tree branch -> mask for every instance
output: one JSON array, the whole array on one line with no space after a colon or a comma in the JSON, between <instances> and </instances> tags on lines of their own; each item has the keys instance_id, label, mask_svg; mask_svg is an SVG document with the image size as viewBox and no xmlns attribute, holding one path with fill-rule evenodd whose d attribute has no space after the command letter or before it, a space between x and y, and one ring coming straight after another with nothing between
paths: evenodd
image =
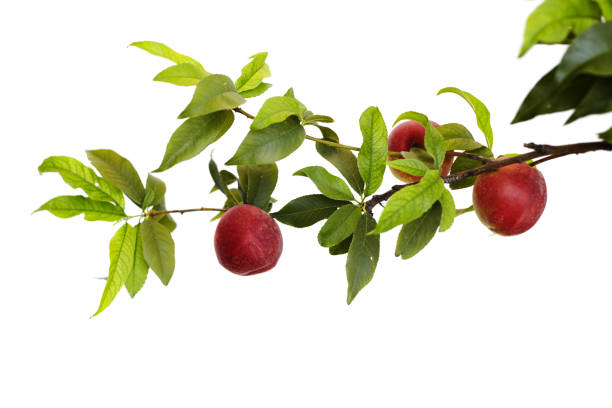
<instances>
[{"instance_id":1,"label":"tree branch","mask_svg":"<svg viewBox=\"0 0 612 408\"><path fill-rule=\"evenodd\" d=\"M176 210L167 210L151 211L145 214L147 218L163 215L175 213L184 214L184 213L204 211L209 211L224 212L228 210L227 208L221 208L223 209L217 208L201 207L199 208L186 209Z\"/></svg>"}]
</instances>

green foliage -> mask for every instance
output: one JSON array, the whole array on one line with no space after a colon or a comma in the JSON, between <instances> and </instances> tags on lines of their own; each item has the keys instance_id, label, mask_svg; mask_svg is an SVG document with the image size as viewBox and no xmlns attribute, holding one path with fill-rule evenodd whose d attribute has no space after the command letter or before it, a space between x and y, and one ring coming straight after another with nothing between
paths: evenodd
<instances>
[{"instance_id":1,"label":"green foliage","mask_svg":"<svg viewBox=\"0 0 612 408\"><path fill-rule=\"evenodd\" d=\"M196 117L227 109L234 109L247 101L237 92L233 81L227 76L215 74L207 76L199 82L194 93L192 100L179 116L179 119Z\"/></svg>"},{"instance_id":2,"label":"green foliage","mask_svg":"<svg viewBox=\"0 0 612 408\"><path fill-rule=\"evenodd\" d=\"M222 181L225 185L229 186L238 180L236 176L232 173L226 170L221 170L219 173L220 176ZM212 193L219 190L215 183L210 191L210 193Z\"/></svg>"},{"instance_id":3,"label":"green foliage","mask_svg":"<svg viewBox=\"0 0 612 408\"><path fill-rule=\"evenodd\" d=\"M593 114L599 114L612 111L612 78L599 78L595 80L593 84L585 95L575 107L575 110L565 123L568 124L580 118Z\"/></svg>"},{"instance_id":4,"label":"green foliage","mask_svg":"<svg viewBox=\"0 0 612 408\"><path fill-rule=\"evenodd\" d=\"M81 188L91 199L99 201L109 201L115 203L122 208L125 206L123 194L119 189L97 175L94 170L86 166L76 159L64 156L53 156L44 160L38 169L39 173L53 172L57 172L68 185L74 188Z\"/></svg>"},{"instance_id":5,"label":"green foliage","mask_svg":"<svg viewBox=\"0 0 612 408\"><path fill-rule=\"evenodd\" d=\"M272 97L266 100L254 119L250 127L253 130L261 130L273 124L281 122L292 116L296 116L301 121L303 118L306 111L306 107L296 99L288 96L278 96L276 97Z\"/></svg>"},{"instance_id":6,"label":"green foliage","mask_svg":"<svg viewBox=\"0 0 612 408\"><path fill-rule=\"evenodd\" d=\"M434 157L425 150L417 147L413 147L407 152L405 151L401 152L401 156L405 159L420 161L422 163L429 169L436 169L434 162Z\"/></svg>"},{"instance_id":7,"label":"green foliage","mask_svg":"<svg viewBox=\"0 0 612 408\"><path fill-rule=\"evenodd\" d=\"M442 210L440 203L434 203L434 205L422 215L418 218L408 223L404 224L399 234L395 252L395 256L400 256L404 259L411 258L423 249L433 238L440 224Z\"/></svg>"},{"instance_id":8,"label":"green foliage","mask_svg":"<svg viewBox=\"0 0 612 408\"><path fill-rule=\"evenodd\" d=\"M163 225L171 232L175 230L177 225L176 223L170 214L165 214L152 217L158 222ZM158 204L153 206L153 211L163 211L167 210L164 197Z\"/></svg>"},{"instance_id":9,"label":"green foliage","mask_svg":"<svg viewBox=\"0 0 612 408\"><path fill-rule=\"evenodd\" d=\"M181 86L190 86L197 85L206 75L197 67L189 63L184 63L172 66L171 66L160 72L154 77L154 81L165 82Z\"/></svg>"},{"instance_id":10,"label":"green foliage","mask_svg":"<svg viewBox=\"0 0 612 408\"><path fill-rule=\"evenodd\" d=\"M603 140L609 143L612 143L612 127L607 130L597 135Z\"/></svg>"},{"instance_id":11,"label":"green foliage","mask_svg":"<svg viewBox=\"0 0 612 408\"><path fill-rule=\"evenodd\" d=\"M348 252L346 267L348 285L347 296L347 303L350 304L361 290L370 282L373 277L379 257L380 245L380 236L368 234L376 228L376 222L374 218L367 214L363 214L360 218L355 230Z\"/></svg>"},{"instance_id":12,"label":"green foliage","mask_svg":"<svg viewBox=\"0 0 612 408\"><path fill-rule=\"evenodd\" d=\"M439 231L443 232L449 229L452 225L457 212L456 209L454 200L449 190L444 189L440 197L439 202L441 206L441 210L440 227Z\"/></svg>"},{"instance_id":13,"label":"green foliage","mask_svg":"<svg viewBox=\"0 0 612 408\"><path fill-rule=\"evenodd\" d=\"M115 234L111 240L109 245L110 263L109 272L105 287L102 296L99 307L92 317L97 315L109 306L126 281L134 266L134 260L136 237L136 230L128 224L126 222Z\"/></svg>"},{"instance_id":14,"label":"green foliage","mask_svg":"<svg viewBox=\"0 0 612 408\"><path fill-rule=\"evenodd\" d=\"M396 226L408 223L418 218L430 208L440 197L444 189L444 184L438 170L429 170L418 183L406 186L391 196L381 215L377 226L373 233L378 234L390 230Z\"/></svg>"},{"instance_id":15,"label":"green foliage","mask_svg":"<svg viewBox=\"0 0 612 408\"><path fill-rule=\"evenodd\" d=\"M602 12L604 18L608 21L612 20L612 1L610 0L594 0L599 6Z\"/></svg>"},{"instance_id":16,"label":"green foliage","mask_svg":"<svg viewBox=\"0 0 612 408\"><path fill-rule=\"evenodd\" d=\"M382 115L377 107L370 107L362 113L359 122L361 131L363 138L363 142L357 158L358 169L365 183L365 197L375 193L382 183L387 161L387 129Z\"/></svg>"},{"instance_id":17,"label":"green foliage","mask_svg":"<svg viewBox=\"0 0 612 408\"><path fill-rule=\"evenodd\" d=\"M206 72L199 62L192 58L181 54L173 50L169 47L161 43L152 41L141 41L132 43L131 46L135 46L144 50L156 56L162 57L167 59L177 64L181 64L186 63L193 65L201 69L205 74Z\"/></svg>"},{"instance_id":18,"label":"green foliage","mask_svg":"<svg viewBox=\"0 0 612 408\"><path fill-rule=\"evenodd\" d=\"M183 161L191 159L201 153L205 148L219 139L229 130L234 121L234 113L230 110L224 110L189 119L182 123L179 127L173 134L168 142L164 156L161 163L155 172L159 172L164 171Z\"/></svg>"},{"instance_id":19,"label":"green foliage","mask_svg":"<svg viewBox=\"0 0 612 408\"><path fill-rule=\"evenodd\" d=\"M464 99L471 107L476 115L477 122L478 126L484 134L485 136L488 148L492 150L493 140L493 135L490 122L490 113L485 105L481 101L471 94L454 87L442 88L438 93L438 95L445 93L455 93Z\"/></svg>"},{"instance_id":20,"label":"green foliage","mask_svg":"<svg viewBox=\"0 0 612 408\"><path fill-rule=\"evenodd\" d=\"M463 157L457 157L453 164L451 168L451 174L455 174L458 173L481 166L482 164L480 161ZM456 182L450 184L451 189L458 189L470 187L474 184L476 177L472 176ZM483 147L476 149L467 151L470 153L489 158L493 158L493 154L487 147L483 146Z\"/></svg>"},{"instance_id":21,"label":"green foliage","mask_svg":"<svg viewBox=\"0 0 612 408\"><path fill-rule=\"evenodd\" d=\"M260 130L251 130L240 145L234 155L226 164L229 165L239 165L266 164L275 162L287 156L297 149L303 142L306 134L304 129L299 120L294 116L288 118L282 122L274 124Z\"/></svg>"},{"instance_id":22,"label":"green foliage","mask_svg":"<svg viewBox=\"0 0 612 408\"><path fill-rule=\"evenodd\" d=\"M238 203L238 199L230 190L227 185L225 181L221 176L215 161L211 158L209 162L209 172L218 190L219 190L225 194L228 200L233 201L236 205Z\"/></svg>"},{"instance_id":23,"label":"green foliage","mask_svg":"<svg viewBox=\"0 0 612 408\"><path fill-rule=\"evenodd\" d=\"M246 196L244 203L253 205L258 207L267 212L270 203L271 195L275 189L278 177L278 169L275 163L271 164L242 166L238 166L238 170L240 178L240 184L246 191Z\"/></svg>"},{"instance_id":24,"label":"green foliage","mask_svg":"<svg viewBox=\"0 0 612 408\"><path fill-rule=\"evenodd\" d=\"M266 92L272 85L268 83L263 82L255 88L247 91L243 91L239 94L245 98L252 98L260 95Z\"/></svg>"},{"instance_id":25,"label":"green foliage","mask_svg":"<svg viewBox=\"0 0 612 408\"><path fill-rule=\"evenodd\" d=\"M353 234L361 217L361 211L360 207L350 204L346 204L338 209L330 216L321 229L318 235L318 241L321 246L326 247L332 247L339 244Z\"/></svg>"},{"instance_id":26,"label":"green foliage","mask_svg":"<svg viewBox=\"0 0 612 408\"><path fill-rule=\"evenodd\" d=\"M175 263L175 249L174 242L168 229L156 220L148 218L143 221L141 225L142 243L143 255L146 262L156 274L164 285L168 285L174 271Z\"/></svg>"},{"instance_id":27,"label":"green foliage","mask_svg":"<svg viewBox=\"0 0 612 408\"><path fill-rule=\"evenodd\" d=\"M309 166L295 172L294 175L307 177L311 179L322 194L332 199L349 201L354 200L354 198L347 184L341 179L331 174L324 168L320 166Z\"/></svg>"},{"instance_id":28,"label":"green foliage","mask_svg":"<svg viewBox=\"0 0 612 408\"><path fill-rule=\"evenodd\" d=\"M612 22L607 23L598 24L585 31L574 40L564 55L560 63L555 72L555 81L560 84L580 74L590 74L600 76L608 76L612 75Z\"/></svg>"},{"instance_id":29,"label":"green foliage","mask_svg":"<svg viewBox=\"0 0 612 408\"><path fill-rule=\"evenodd\" d=\"M147 208L154 205L159 204L164 197L166 190L166 186L164 182L158 178L150 174L149 174L147 178L146 186L145 191L145 197L143 201L143 208Z\"/></svg>"},{"instance_id":30,"label":"green foliage","mask_svg":"<svg viewBox=\"0 0 612 408\"><path fill-rule=\"evenodd\" d=\"M235 85L237 90L242 96L247 97L245 93L251 92L258 88L265 88L263 91L269 88L268 83L261 87L263 79L268 77L271 75L269 67L265 62L268 54L267 52L261 52L250 57L252 60L242 68L241 76L237 79Z\"/></svg>"},{"instance_id":31,"label":"green foliage","mask_svg":"<svg viewBox=\"0 0 612 408\"><path fill-rule=\"evenodd\" d=\"M442 124L437 130L441 133L445 141L446 150L453 150L464 151L477 149L483 146L480 143L476 142L469 130L462 125L457 123Z\"/></svg>"},{"instance_id":32,"label":"green foliage","mask_svg":"<svg viewBox=\"0 0 612 408\"><path fill-rule=\"evenodd\" d=\"M270 215L280 222L298 228L302 228L310 226L322 220L327 218L339 207L350 203L346 201L335 200L321 194L313 194L299 197L291 201L278 211Z\"/></svg>"},{"instance_id":33,"label":"green foliage","mask_svg":"<svg viewBox=\"0 0 612 408\"><path fill-rule=\"evenodd\" d=\"M352 241L352 233L350 236L338 244L333 246L329 248L329 254L333 256L338 255L344 254L348 253L349 248Z\"/></svg>"},{"instance_id":34,"label":"green foliage","mask_svg":"<svg viewBox=\"0 0 612 408\"><path fill-rule=\"evenodd\" d=\"M133 261L131 269L125 281L125 287L132 298L136 295L143 286L147 277L149 267L144 258L142 241L141 224L139 223L134 229L135 244L134 249Z\"/></svg>"},{"instance_id":35,"label":"green foliage","mask_svg":"<svg viewBox=\"0 0 612 408\"><path fill-rule=\"evenodd\" d=\"M303 124L307 124L326 123L333 123L334 119L329 116L325 115L317 115L311 114L309 115L305 115L303 122Z\"/></svg>"},{"instance_id":36,"label":"green foliage","mask_svg":"<svg viewBox=\"0 0 612 408\"><path fill-rule=\"evenodd\" d=\"M432 155L434 162L435 167L439 169L444 161L446 152L446 147L445 140L441 133L437 129L437 128L428 121L425 127L426 127L425 139L424 139L426 151Z\"/></svg>"},{"instance_id":37,"label":"green foliage","mask_svg":"<svg viewBox=\"0 0 612 408\"><path fill-rule=\"evenodd\" d=\"M396 160L390 161L386 164L390 167L394 168L411 175L419 177L424 175L429 169L422 161L415 159L398 159Z\"/></svg>"},{"instance_id":38,"label":"green foliage","mask_svg":"<svg viewBox=\"0 0 612 408\"><path fill-rule=\"evenodd\" d=\"M359 194L363 193L364 187L364 182L359 171L356 157L350 150L320 143L315 143L316 150L319 154L337 168L353 189ZM330 128L322 126L317 126L320 130L324 140L338 143L339 139L336 133Z\"/></svg>"},{"instance_id":39,"label":"green foliage","mask_svg":"<svg viewBox=\"0 0 612 408\"><path fill-rule=\"evenodd\" d=\"M68 218L83 214L86 221L118 221L126 216L122 208L114 204L107 202L94 200L88 197L80 196L58 196L48 201L36 210L36 212L45 210L60 218Z\"/></svg>"},{"instance_id":40,"label":"green foliage","mask_svg":"<svg viewBox=\"0 0 612 408\"><path fill-rule=\"evenodd\" d=\"M408 111L399 115L395 122L394 121L394 126L399 122L403 120L413 120L420 123L424 126L429 122L427 121L429 121L427 116L421 113L413 111Z\"/></svg>"},{"instance_id":41,"label":"green foliage","mask_svg":"<svg viewBox=\"0 0 612 408\"><path fill-rule=\"evenodd\" d=\"M145 197L145 188L138 174L132 164L125 158L111 150L101 149L97 150L89 150L86 152L89 160L93 165L107 181L119 189L138 206L142 206L143 201Z\"/></svg>"}]
</instances>

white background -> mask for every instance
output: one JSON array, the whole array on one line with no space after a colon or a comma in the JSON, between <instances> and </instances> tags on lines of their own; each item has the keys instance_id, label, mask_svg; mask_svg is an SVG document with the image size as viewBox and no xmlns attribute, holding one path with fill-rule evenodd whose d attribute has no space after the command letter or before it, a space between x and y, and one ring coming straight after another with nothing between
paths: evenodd
<instances>
[{"instance_id":1,"label":"white background","mask_svg":"<svg viewBox=\"0 0 612 408\"><path fill-rule=\"evenodd\" d=\"M494 236L471 214L460 216L451 230L438 235L424 251L407 262L393 257L397 229L382 236L381 259L373 281L349 307L345 302L345 257L332 257L315 242L319 225L300 231L281 225L286 248L276 269L251 278L235 276L217 265L212 242L215 226L207 212L177 216L175 276L166 288L152 275L133 301L124 290L104 313L90 320L98 304L108 266L108 241L117 227L109 223L58 219L47 213L29 214L52 196L75 193L55 174L38 175L37 167L47 155L69 155L86 162L84 149L111 148L130 159L143 177L160 163L166 144L193 89L150 81L168 62L126 45L139 40L159 40L201 61L207 70L236 78L252 53L268 51L274 86L266 96L282 95L290 85L311 111L334 116L336 129L345 143L359 145L358 115L371 104L379 106L389 127L399 112L420 110L439 123L462 121L481 139L471 109L456 95L435 96L439 88L455 85L478 96L491 108L496 153L521 152L523 142L562 144L595 139L595 133L609 128L611 115L592 117L562 128L567 113L547 116L519 125L508 125L529 87L558 61L564 47L535 46L523 59L517 60L525 19L538 3L523 1L475 1L277 2L237 1L147 2L22 1L0 5L0 33L3 61L0 67L0 133L2 137L2 267L0 285L0 407L612 407L612 270L610 266L610 154L596 153L553 161L540 166L548 184L548 205L539 223L524 235L509 238ZM207 171L209 148L201 156L163 173L170 209L223 204L220 194L207 195L212 184ZM297 153L279 163L282 174L275 195L281 205L296 196L316 192L309 180L289 175L307 164L327 165L307 140ZM249 121L237 116L235 126L213 149L219 164L229 158L246 132ZM458 206L470 205L470 190L455 195ZM265 98L256 98L243 107L254 114ZM383 188L395 183L388 174Z\"/></svg>"}]
</instances>

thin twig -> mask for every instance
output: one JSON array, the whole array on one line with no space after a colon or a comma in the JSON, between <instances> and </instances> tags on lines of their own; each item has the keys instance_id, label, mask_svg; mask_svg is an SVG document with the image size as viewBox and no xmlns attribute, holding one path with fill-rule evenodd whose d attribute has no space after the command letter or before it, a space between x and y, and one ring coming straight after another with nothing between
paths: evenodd
<instances>
[{"instance_id":1,"label":"thin twig","mask_svg":"<svg viewBox=\"0 0 612 408\"><path fill-rule=\"evenodd\" d=\"M493 161L493 159L478 155L466 152L451 151L447 151L446 154L448 156L453 156L462 157L479 161L484 164L486 164Z\"/></svg>"},{"instance_id":2,"label":"thin twig","mask_svg":"<svg viewBox=\"0 0 612 408\"><path fill-rule=\"evenodd\" d=\"M149 218L161 215L176 213L182 214L191 212L208 211L224 212L228 210L227 208L217 208L202 207L198 208L187 209L175 210L170 210L150 211L145 215Z\"/></svg>"}]
</instances>

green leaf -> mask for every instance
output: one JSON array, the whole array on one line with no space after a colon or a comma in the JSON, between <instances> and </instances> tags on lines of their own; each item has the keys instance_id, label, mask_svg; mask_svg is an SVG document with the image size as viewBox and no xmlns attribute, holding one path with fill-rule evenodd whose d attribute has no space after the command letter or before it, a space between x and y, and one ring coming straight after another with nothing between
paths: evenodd
<instances>
[{"instance_id":1,"label":"green leaf","mask_svg":"<svg viewBox=\"0 0 612 408\"><path fill-rule=\"evenodd\" d=\"M594 83L585 96L575 108L574 112L566 122L568 124L580 118L593 114L599 114L612 111L612 78L599 78Z\"/></svg>"},{"instance_id":2,"label":"green leaf","mask_svg":"<svg viewBox=\"0 0 612 408\"><path fill-rule=\"evenodd\" d=\"M81 188L88 196L94 200L103 201L111 201L123 208L125 206L123 194L120 190L96 174L93 169L86 166L76 159L64 156L53 156L44 160L38 169L41 174L47 172L57 172L67 184L74 188Z\"/></svg>"},{"instance_id":3,"label":"green leaf","mask_svg":"<svg viewBox=\"0 0 612 408\"><path fill-rule=\"evenodd\" d=\"M380 247L380 235L368 235L376 226L376 221L369 214L363 214L358 223L351 242L348 253L346 267L348 285L347 298L347 303L350 304L356 296L372 279L378 262Z\"/></svg>"},{"instance_id":4,"label":"green leaf","mask_svg":"<svg viewBox=\"0 0 612 408\"><path fill-rule=\"evenodd\" d=\"M454 123L449 123L436 128L442 135L445 140L446 150L473 150L482 147L482 145L474 140L472 135L467 128L460 124Z\"/></svg>"},{"instance_id":5,"label":"green leaf","mask_svg":"<svg viewBox=\"0 0 612 408\"><path fill-rule=\"evenodd\" d=\"M459 173L463 171L471 169L482 166L481 162L477 160L470 159L463 157L457 157L453 164L451 168L451 174ZM450 185L451 189L459 189L469 187L473 185L477 176L472 176L474 177L469 177L457 182L451 183ZM493 154L488 148L484 146L478 149L467 151L470 153L489 158L493 158Z\"/></svg>"},{"instance_id":6,"label":"green leaf","mask_svg":"<svg viewBox=\"0 0 612 408\"><path fill-rule=\"evenodd\" d=\"M332 199L349 201L354 200L354 198L349 188L343 180L331 174L324 168L320 166L309 166L295 172L294 175L307 177L311 179L317 187L321 193Z\"/></svg>"},{"instance_id":7,"label":"green leaf","mask_svg":"<svg viewBox=\"0 0 612 408\"><path fill-rule=\"evenodd\" d=\"M440 224L441 214L441 207L439 203L435 203L432 207L420 217L404 225L399 234L395 252L395 256L400 256L404 259L408 259L412 257L422 250L431 240L434 236Z\"/></svg>"},{"instance_id":8,"label":"green leaf","mask_svg":"<svg viewBox=\"0 0 612 408\"><path fill-rule=\"evenodd\" d=\"M591 76L581 75L568 81L561 86L555 79L555 73L558 66L550 71L539 80L530 91L523 101L511 124L529 120L539 115L563 111L573 108L581 101L592 86L594 82L595 78Z\"/></svg>"},{"instance_id":9,"label":"green leaf","mask_svg":"<svg viewBox=\"0 0 612 408\"><path fill-rule=\"evenodd\" d=\"M183 64L174 65L167 68L159 73L154 77L154 81L165 82L181 86L190 86L197 85L200 81L202 79L208 75L196 66L189 63L181 63Z\"/></svg>"},{"instance_id":10,"label":"green leaf","mask_svg":"<svg viewBox=\"0 0 612 408\"><path fill-rule=\"evenodd\" d=\"M266 100L254 119L250 127L253 130L261 130L273 124L281 122L292 116L297 116L301 121L306 110L306 107L294 98L285 96L279 96L275 97L272 97Z\"/></svg>"},{"instance_id":11,"label":"green leaf","mask_svg":"<svg viewBox=\"0 0 612 408\"><path fill-rule=\"evenodd\" d=\"M133 263L130 271L125 282L125 286L132 299L143 286L146 280L149 268L144 258L142 244L141 224L138 224L134 229L135 244L134 248Z\"/></svg>"},{"instance_id":12,"label":"green leaf","mask_svg":"<svg viewBox=\"0 0 612 408\"><path fill-rule=\"evenodd\" d=\"M295 98L294 91L292 87L288 89L284 95L284 96L288 97Z\"/></svg>"},{"instance_id":13,"label":"green leaf","mask_svg":"<svg viewBox=\"0 0 612 408\"><path fill-rule=\"evenodd\" d=\"M382 115L377 107L370 107L362 113L359 122L361 131L363 138L363 142L357 158L358 169L365 183L365 195L368 196L375 193L382 183L386 167L387 155L387 129Z\"/></svg>"},{"instance_id":14,"label":"green leaf","mask_svg":"<svg viewBox=\"0 0 612 408\"><path fill-rule=\"evenodd\" d=\"M298 228L302 228L310 226L317 222L327 218L340 206L351 203L345 201L333 200L321 194L316 194L299 197L291 201L277 212L269 214L274 218L280 222Z\"/></svg>"},{"instance_id":15,"label":"green leaf","mask_svg":"<svg viewBox=\"0 0 612 408\"><path fill-rule=\"evenodd\" d=\"M272 87L272 84L271 84L263 82L260 84L255 88L251 90L239 92L241 93L239 94L245 98L250 98L258 96L264 93L270 88Z\"/></svg>"},{"instance_id":16,"label":"green leaf","mask_svg":"<svg viewBox=\"0 0 612 408\"><path fill-rule=\"evenodd\" d=\"M237 181L237 177L232 173L226 170L221 170L219 173L221 179L224 184L228 186L232 184ZM219 190L217 186L215 184L210 191L209 193L212 193Z\"/></svg>"},{"instance_id":17,"label":"green leaf","mask_svg":"<svg viewBox=\"0 0 612 408\"><path fill-rule=\"evenodd\" d=\"M332 123L335 121L330 116L324 115L316 115L312 114L314 115L310 115L304 119L304 124L325 123Z\"/></svg>"},{"instance_id":18,"label":"green leaf","mask_svg":"<svg viewBox=\"0 0 612 408\"><path fill-rule=\"evenodd\" d=\"M599 6L600 7L602 12L605 19L606 20L612 20L612 1L608 0L594 0Z\"/></svg>"},{"instance_id":19,"label":"green leaf","mask_svg":"<svg viewBox=\"0 0 612 408\"><path fill-rule=\"evenodd\" d=\"M250 57L252 60L242 68L241 76L236 81L236 87L238 92L241 93L255 89L261 84L263 79L271 75L269 68L265 61L268 54L267 52L261 52Z\"/></svg>"},{"instance_id":20,"label":"green leaf","mask_svg":"<svg viewBox=\"0 0 612 408\"><path fill-rule=\"evenodd\" d=\"M231 194L237 198L239 202L236 202L232 199L226 199L225 204L224 202L223 208L228 209L232 207L243 203L244 202L240 199L241 197L241 191L237 189L234 188L229 190ZM226 211L220 211L209 221L213 221L218 219L222 217L225 212Z\"/></svg>"},{"instance_id":21,"label":"green leaf","mask_svg":"<svg viewBox=\"0 0 612 408\"><path fill-rule=\"evenodd\" d=\"M270 199L276 185L278 177L278 169L275 163L270 164L260 165L239 166L238 170L240 175L244 174L246 178L246 183L241 183L242 185L246 184L246 198L245 203L253 205L267 211L270 201Z\"/></svg>"},{"instance_id":22,"label":"green leaf","mask_svg":"<svg viewBox=\"0 0 612 408\"><path fill-rule=\"evenodd\" d=\"M374 233L378 234L389 230L398 225L405 224L418 218L434 204L440 197L444 189L444 184L438 170L429 170L418 183L404 187L391 196L381 214L379 222Z\"/></svg>"},{"instance_id":23,"label":"green leaf","mask_svg":"<svg viewBox=\"0 0 612 408\"><path fill-rule=\"evenodd\" d=\"M360 194L363 192L364 186L364 182L359 172L356 156L349 150L333 146L326 145L322 143L315 143L315 146L318 153L336 167L354 190ZM317 126L320 130L324 140L328 140L337 143L339 142L339 138L333 130L327 127L321 126Z\"/></svg>"},{"instance_id":24,"label":"green leaf","mask_svg":"<svg viewBox=\"0 0 612 408\"><path fill-rule=\"evenodd\" d=\"M449 190L444 189L440 197L439 202L441 206L441 218L439 223L440 225L440 232L443 232L449 229L452 225L454 221L456 214L456 209L454 200Z\"/></svg>"},{"instance_id":25,"label":"green leaf","mask_svg":"<svg viewBox=\"0 0 612 408\"><path fill-rule=\"evenodd\" d=\"M162 215L159 215L152 218L167 228L171 232L175 230L177 225L176 223L170 214L166 214ZM167 210L164 197L161 202L154 206L153 209L155 211L163 211Z\"/></svg>"},{"instance_id":26,"label":"green leaf","mask_svg":"<svg viewBox=\"0 0 612 408\"><path fill-rule=\"evenodd\" d=\"M572 34L578 35L591 26L600 22L600 12L596 4L589 0L546 0L537 8L531 13L527 20L524 35L524 41L520 52L519 57L523 56L531 47L537 43L543 43L552 44L565 42Z\"/></svg>"},{"instance_id":27,"label":"green leaf","mask_svg":"<svg viewBox=\"0 0 612 408\"><path fill-rule=\"evenodd\" d=\"M141 225L143 255L146 262L156 274L164 285L168 285L174 271L175 265L175 246L169 230L164 226L158 222L152 219L145 219Z\"/></svg>"},{"instance_id":28,"label":"green leaf","mask_svg":"<svg viewBox=\"0 0 612 408\"><path fill-rule=\"evenodd\" d=\"M126 281L127 278L134 265L134 258L136 237L135 236L136 230L128 224L126 222L115 234L111 240L109 246L110 262L109 273L98 309L92 317L96 316L109 306Z\"/></svg>"},{"instance_id":29,"label":"green leaf","mask_svg":"<svg viewBox=\"0 0 612 408\"><path fill-rule=\"evenodd\" d=\"M560 84L574 77L579 74L590 74L598 76L612 76L612 22L595 25L585 31L574 40L567 50L555 72L555 81Z\"/></svg>"},{"instance_id":30,"label":"green leaf","mask_svg":"<svg viewBox=\"0 0 612 408\"><path fill-rule=\"evenodd\" d=\"M205 148L219 139L229 130L234 121L234 113L230 110L225 110L185 120L173 134L168 142L164 156L160 165L154 172L159 172L164 171L183 161L189 160L202 152Z\"/></svg>"},{"instance_id":31,"label":"green leaf","mask_svg":"<svg viewBox=\"0 0 612 408\"><path fill-rule=\"evenodd\" d=\"M608 130L598 134L599 137L603 140L609 143L612 143L612 127L608 129Z\"/></svg>"},{"instance_id":32,"label":"green leaf","mask_svg":"<svg viewBox=\"0 0 612 408\"><path fill-rule=\"evenodd\" d=\"M267 127L261 130L251 130L247 135L232 158L225 164L230 165L264 164L273 163L287 156L297 149L303 142L305 138L305 131L296 117L289 117L285 121Z\"/></svg>"},{"instance_id":33,"label":"green leaf","mask_svg":"<svg viewBox=\"0 0 612 408\"><path fill-rule=\"evenodd\" d=\"M90 150L86 151L88 158L92 164L106 180L126 194L136 205L141 206L143 202L145 194L145 190L142 181L130 161L113 151L104 149Z\"/></svg>"},{"instance_id":34,"label":"green leaf","mask_svg":"<svg viewBox=\"0 0 612 408\"><path fill-rule=\"evenodd\" d=\"M118 221L126 216L122 208L109 202L101 201L97 201L87 197L81 196L58 196L48 201L35 211L36 212L45 210L60 218L68 218L83 214L86 221Z\"/></svg>"},{"instance_id":35,"label":"green leaf","mask_svg":"<svg viewBox=\"0 0 612 408\"><path fill-rule=\"evenodd\" d=\"M435 166L439 169L444 161L446 152L446 147L444 138L440 132L428 121L425 127L426 128L425 139L425 147L427 152L431 154L434 159Z\"/></svg>"},{"instance_id":36,"label":"green leaf","mask_svg":"<svg viewBox=\"0 0 612 408\"><path fill-rule=\"evenodd\" d=\"M396 160L390 161L386 164L390 167L394 168L411 175L420 177L424 175L429 169L423 162L416 159L398 159Z\"/></svg>"},{"instance_id":37,"label":"green leaf","mask_svg":"<svg viewBox=\"0 0 612 408\"><path fill-rule=\"evenodd\" d=\"M216 164L212 158L211 158L209 162L209 170L211 177L214 182L216 187L226 195L227 199L237 203L238 201L237 197L234 197L224 180L220 175L218 168Z\"/></svg>"},{"instance_id":38,"label":"green leaf","mask_svg":"<svg viewBox=\"0 0 612 408\"><path fill-rule=\"evenodd\" d=\"M438 95L445 93L454 93L462 97L472 108L476 115L478 126L484 134L486 139L488 148L492 150L493 140L493 135L490 123L490 113L484 104L478 99L471 94L454 87L442 88L438 93Z\"/></svg>"},{"instance_id":39,"label":"green leaf","mask_svg":"<svg viewBox=\"0 0 612 408\"><path fill-rule=\"evenodd\" d=\"M200 116L223 110L233 109L243 104L246 100L237 92L234 84L231 79L227 76L215 74L206 77L199 82L190 103L179 116L180 119Z\"/></svg>"},{"instance_id":40,"label":"green leaf","mask_svg":"<svg viewBox=\"0 0 612 408\"><path fill-rule=\"evenodd\" d=\"M161 202L165 195L166 191L166 186L164 182L158 178L150 174L149 174L147 178L146 186L145 191L145 197L143 201L143 208L146 208L152 205L155 205Z\"/></svg>"},{"instance_id":41,"label":"green leaf","mask_svg":"<svg viewBox=\"0 0 612 408\"><path fill-rule=\"evenodd\" d=\"M338 255L345 254L349 251L350 245L352 241L352 233L351 235L341 242L340 243L329 248L329 253L333 256Z\"/></svg>"},{"instance_id":42,"label":"green leaf","mask_svg":"<svg viewBox=\"0 0 612 408\"><path fill-rule=\"evenodd\" d=\"M395 122L394 121L394 126L399 122L403 120L413 120L418 122L424 126L429 122L427 121L429 121L427 116L421 113L413 111L408 111L399 115Z\"/></svg>"},{"instance_id":43,"label":"green leaf","mask_svg":"<svg viewBox=\"0 0 612 408\"><path fill-rule=\"evenodd\" d=\"M353 234L361 217L361 208L352 204L348 204L341 207L334 212L325 223L318 234L318 241L321 246L326 247L331 247L340 243Z\"/></svg>"},{"instance_id":44,"label":"green leaf","mask_svg":"<svg viewBox=\"0 0 612 408\"><path fill-rule=\"evenodd\" d=\"M434 158L426 150L415 147L411 147L410 151L401 151L401 155L404 159L415 160L422 162L428 169L436 169L434 162Z\"/></svg>"},{"instance_id":45,"label":"green leaf","mask_svg":"<svg viewBox=\"0 0 612 408\"><path fill-rule=\"evenodd\" d=\"M199 62L192 58L181 54L173 50L169 47L161 43L152 41L141 41L132 43L131 46L135 46L144 50L156 56L162 57L167 59L177 64L181 64L186 63L193 65L201 70L204 75L208 74Z\"/></svg>"}]
</instances>

